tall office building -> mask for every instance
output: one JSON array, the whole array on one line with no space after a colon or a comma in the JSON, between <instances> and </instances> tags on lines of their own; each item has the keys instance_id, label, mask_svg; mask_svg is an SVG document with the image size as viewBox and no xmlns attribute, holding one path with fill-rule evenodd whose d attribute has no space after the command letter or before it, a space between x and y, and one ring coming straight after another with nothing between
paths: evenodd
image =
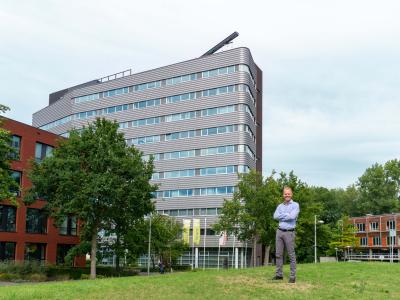
<instances>
[{"instance_id":1,"label":"tall office building","mask_svg":"<svg viewBox=\"0 0 400 300\"><path fill-rule=\"evenodd\" d=\"M202 236L199 249L193 249L201 267L203 262L203 238L206 231L206 255L212 255L218 247L218 238L210 229L216 221L224 200L231 198L238 180L238 173L247 172L254 167L261 172L262 162L262 72L254 62L249 49L242 47L206 55L190 60L139 73L124 72L89 82L50 94L49 105L33 115L33 125L60 135L67 136L70 128L80 128L98 117L116 120L125 136L128 145L133 145L143 151L145 158L153 154L155 158L155 171L152 181L160 185L156 198L156 209L161 213L183 219L201 219ZM230 262L242 265L245 256L249 260L245 244L230 238L224 249L229 256ZM208 229L204 232L205 222Z\"/></svg>"}]
</instances>

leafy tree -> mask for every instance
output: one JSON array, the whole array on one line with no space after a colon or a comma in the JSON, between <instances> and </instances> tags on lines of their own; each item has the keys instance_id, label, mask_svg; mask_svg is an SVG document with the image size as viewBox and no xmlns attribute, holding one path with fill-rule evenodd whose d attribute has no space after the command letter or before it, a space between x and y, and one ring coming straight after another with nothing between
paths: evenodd
<instances>
[{"instance_id":1,"label":"leafy tree","mask_svg":"<svg viewBox=\"0 0 400 300\"><path fill-rule=\"evenodd\" d=\"M333 190L336 200L338 203L339 208L341 215L357 216L359 213L358 205L360 197L360 193L355 184L353 184L344 189L337 189Z\"/></svg>"},{"instance_id":2,"label":"leafy tree","mask_svg":"<svg viewBox=\"0 0 400 300\"><path fill-rule=\"evenodd\" d=\"M188 246L184 244L181 238L182 230L182 226L174 218L158 214L151 215L151 259L154 268L157 257L158 258L165 263L172 264L182 255L184 251L188 250ZM128 251L128 256L132 259L134 259L141 255L148 253L148 242L150 223L150 219L144 219L138 221L124 237L125 246Z\"/></svg>"},{"instance_id":3,"label":"leafy tree","mask_svg":"<svg viewBox=\"0 0 400 300\"><path fill-rule=\"evenodd\" d=\"M80 233L82 241L91 241L91 278L96 278L96 256L98 232L102 230L110 230L117 220L123 218L132 223L152 210L151 193L155 191L156 187L149 184L153 169L153 165L142 161L140 151L133 147L127 147L122 133L118 133L118 124L104 119L98 119L80 131L71 131L70 138L59 142L59 147L54 150L52 157L48 157L39 164L34 162L30 178L33 185L24 200L28 203L32 203L40 196L47 200L46 208L59 225L68 214L76 215L81 222Z\"/></svg>"},{"instance_id":4,"label":"leafy tree","mask_svg":"<svg viewBox=\"0 0 400 300\"><path fill-rule=\"evenodd\" d=\"M395 159L387 162L383 165L375 164L366 170L362 176L358 180L357 185L360 192L360 196L357 203L357 215L364 215L368 213L377 214L390 213L399 210L400 192L400 160Z\"/></svg>"},{"instance_id":5,"label":"leafy tree","mask_svg":"<svg viewBox=\"0 0 400 300\"><path fill-rule=\"evenodd\" d=\"M11 177L10 170L10 160L11 154L15 151L11 144L11 136L10 132L1 127L4 120L4 118L0 116L0 201L7 199L15 204L15 191L19 188L15 180ZM10 109L6 106L0 104L0 113L4 113Z\"/></svg>"},{"instance_id":6,"label":"leafy tree","mask_svg":"<svg viewBox=\"0 0 400 300\"><path fill-rule=\"evenodd\" d=\"M355 248L359 247L359 241L356 235L356 229L353 224L349 222L349 216L344 216L336 223L334 228L332 228L332 236L331 240L329 244L329 252L331 255L335 253L337 249L343 252L350 247L354 249Z\"/></svg>"}]
</instances>

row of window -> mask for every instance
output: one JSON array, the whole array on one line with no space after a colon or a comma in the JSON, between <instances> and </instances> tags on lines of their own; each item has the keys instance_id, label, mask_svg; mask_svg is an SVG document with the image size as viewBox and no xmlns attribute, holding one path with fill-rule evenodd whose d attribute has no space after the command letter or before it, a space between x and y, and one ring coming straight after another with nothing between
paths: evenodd
<instances>
[{"instance_id":1,"label":"row of window","mask_svg":"<svg viewBox=\"0 0 400 300\"><path fill-rule=\"evenodd\" d=\"M245 104L240 104L238 105L234 105L219 107L217 107L200 110L185 112L174 114L161 116L123 122L119 123L119 128L122 129L133 127L138 127L150 125L159 124L165 122L172 122L197 118L209 116L229 113L237 111L244 111L250 114L250 115L254 123L255 118L248 106Z\"/></svg>"},{"instance_id":2,"label":"row of window","mask_svg":"<svg viewBox=\"0 0 400 300\"><path fill-rule=\"evenodd\" d=\"M161 99L153 99L132 103L108 107L106 108L88 111L81 112L74 115L72 119L84 119L95 116L99 116L123 111L136 109L140 109L157 106L161 105ZM235 87L236 86L232 85L204 91L202 91L202 96L211 96L235 91ZM169 97L166 98L166 103L173 103L186 100L192 99L196 99L196 93L188 93ZM255 119L253 114L248 106L242 109L247 112L251 115L253 120ZM203 112L201 116L216 114L211 111L207 115L207 112ZM243 89L240 84L238 89ZM215 110L218 108L213 108L209 110ZM165 122L168 122L167 117ZM46 126L50 124L44 125Z\"/></svg>"},{"instance_id":3,"label":"row of window","mask_svg":"<svg viewBox=\"0 0 400 300\"><path fill-rule=\"evenodd\" d=\"M149 89L158 88L165 85L165 86L178 84L182 82L192 81L197 79L213 77L220 75L229 74L239 71L247 72L250 76L253 84L255 87L255 81L253 76L248 66L240 64L242 65L237 65L210 70L197 73L188 74L171 78L136 85L132 86L115 89L74 98L75 103L80 103L90 101L97 100L101 98L110 97L117 95L129 93L135 91L143 91Z\"/></svg>"},{"instance_id":4,"label":"row of window","mask_svg":"<svg viewBox=\"0 0 400 300\"><path fill-rule=\"evenodd\" d=\"M46 244L42 243L25 243L24 259L27 261L44 261L46 258ZM10 261L15 260L16 242L4 242L0 241L0 261ZM69 250L75 245L63 244L57 244L57 256L56 258L57 264L61 264L65 263L65 257Z\"/></svg>"},{"instance_id":5,"label":"row of window","mask_svg":"<svg viewBox=\"0 0 400 300\"><path fill-rule=\"evenodd\" d=\"M154 180L162 179L181 178L186 177L203 176L218 175L227 174L244 173L248 173L250 169L248 166L242 165L230 165L228 166L215 167L203 168L191 169L177 170L161 172L157 172L153 173L152 178Z\"/></svg>"},{"instance_id":6,"label":"row of window","mask_svg":"<svg viewBox=\"0 0 400 300\"><path fill-rule=\"evenodd\" d=\"M237 132L247 132L251 137L253 141L255 141L255 137L253 133L248 125L240 124L236 124L234 125L229 125L217 127L208 128L170 133L156 136L149 136L127 139L126 142L129 146L134 145L149 144L162 141L170 141L174 140L190 138L200 136L208 136L212 135L228 133Z\"/></svg>"},{"instance_id":7,"label":"row of window","mask_svg":"<svg viewBox=\"0 0 400 300\"><path fill-rule=\"evenodd\" d=\"M223 186L219 187L210 187L202 188L182 189L172 190L158 191L154 193L153 192L153 197L157 198L161 198L184 197L201 196L218 195L224 195L233 194L236 188L233 186Z\"/></svg>"},{"instance_id":8,"label":"row of window","mask_svg":"<svg viewBox=\"0 0 400 300\"><path fill-rule=\"evenodd\" d=\"M386 239L386 245L396 245L396 237L394 236L387 236ZM381 237L379 236L373 236L372 239L372 245L375 246L381 246ZM360 246L368 246L368 238L366 237L360 237ZM400 236L398 242L399 244L400 242Z\"/></svg>"},{"instance_id":9,"label":"row of window","mask_svg":"<svg viewBox=\"0 0 400 300\"><path fill-rule=\"evenodd\" d=\"M192 209L181 209L163 210L159 210L158 213L161 214L165 214L171 216L212 216L219 215L221 212L221 208L196 208Z\"/></svg>"},{"instance_id":10,"label":"row of window","mask_svg":"<svg viewBox=\"0 0 400 300\"><path fill-rule=\"evenodd\" d=\"M51 156L53 151L54 147L43 143L37 142L36 141L35 148L35 160L38 162L42 161L45 157ZM16 160L20 159L20 154L22 143L22 139L20 136L16 135L12 135L11 141L11 145L14 149L14 153L11 154L11 159Z\"/></svg>"},{"instance_id":11,"label":"row of window","mask_svg":"<svg viewBox=\"0 0 400 300\"><path fill-rule=\"evenodd\" d=\"M26 224L25 228L27 233L43 234L47 234L47 223L48 217L44 211L40 209L31 208L27 208L26 215ZM8 205L0 205L0 231L7 232L16 232L16 207ZM64 235L77 235L77 222L76 217L72 216L66 218L62 224L59 228L59 234Z\"/></svg>"},{"instance_id":12,"label":"row of window","mask_svg":"<svg viewBox=\"0 0 400 300\"><path fill-rule=\"evenodd\" d=\"M148 107L152 107L161 105L161 99L149 99L151 100L146 100L138 102L133 103L114 106L108 107L101 109L94 110L81 112L74 115L74 119L84 119L95 116L98 116L110 114L123 111L130 110L143 109Z\"/></svg>"},{"instance_id":13,"label":"row of window","mask_svg":"<svg viewBox=\"0 0 400 300\"><path fill-rule=\"evenodd\" d=\"M231 153L248 153L254 161L255 156L249 146L245 145L228 145L226 146L212 147L208 148L188 150L169 152L152 154L150 155L145 155L141 157L145 160L148 161L151 155L153 156L155 161L164 160L178 159L192 157L213 155Z\"/></svg>"},{"instance_id":14,"label":"row of window","mask_svg":"<svg viewBox=\"0 0 400 300\"><path fill-rule=\"evenodd\" d=\"M142 109L148 107L161 105L163 103L162 99L151 99L134 103L115 106L113 106L101 109L81 112L63 118L49 123L39 127L41 129L47 130L62 124L64 124L75 119L85 119L90 117L104 115L122 111L127 110L138 109ZM232 93L238 91L243 91L247 92L251 99L254 105L256 104L255 99L252 94L248 86L243 84L226 86L217 88L195 92L188 93L174 96L166 97L166 103L175 103L181 101L189 100L207 96L213 96L228 93ZM255 117L252 115L253 121Z\"/></svg>"},{"instance_id":15,"label":"row of window","mask_svg":"<svg viewBox=\"0 0 400 300\"><path fill-rule=\"evenodd\" d=\"M386 223L386 230L392 230L396 229L396 224L395 220L388 220ZM372 231L379 231L379 222L370 222L369 225L369 230ZM364 223L356 223L357 231L360 232L365 232L366 230L366 224Z\"/></svg>"}]
</instances>

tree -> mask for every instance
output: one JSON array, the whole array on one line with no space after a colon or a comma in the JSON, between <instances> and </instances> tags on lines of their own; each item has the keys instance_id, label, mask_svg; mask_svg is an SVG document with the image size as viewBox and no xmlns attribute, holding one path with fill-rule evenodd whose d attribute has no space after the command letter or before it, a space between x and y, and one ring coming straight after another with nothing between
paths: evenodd
<instances>
[{"instance_id":1,"label":"tree","mask_svg":"<svg viewBox=\"0 0 400 300\"><path fill-rule=\"evenodd\" d=\"M1 127L3 123L4 119L1 115L0 117L0 201L7 199L15 204L15 198L16 194L15 191L19 189L19 187L15 180L11 177L10 170L10 162L11 154L15 151L11 144L11 136L10 132ZM0 113L4 113L10 109L6 106L0 104Z\"/></svg>"},{"instance_id":2,"label":"tree","mask_svg":"<svg viewBox=\"0 0 400 300\"><path fill-rule=\"evenodd\" d=\"M400 160L395 159L387 162L383 165L375 164L366 170L362 176L358 180L357 185L359 189L360 195L357 203L358 213L357 215L364 215L368 213L377 214L389 213L397 211L399 208L400 194Z\"/></svg>"},{"instance_id":3,"label":"tree","mask_svg":"<svg viewBox=\"0 0 400 300\"><path fill-rule=\"evenodd\" d=\"M234 234L240 241L253 240L253 265L256 265L256 258L255 251L258 239L266 248L265 263L268 263L269 253L270 246L274 244L276 224L273 219L273 214L280 197L279 185L273 177L274 173L264 180L261 174L253 169L247 174L239 174L238 190L234 194L232 200L225 200L218 223L213 227L217 231L226 231L230 234Z\"/></svg>"},{"instance_id":4,"label":"tree","mask_svg":"<svg viewBox=\"0 0 400 300\"><path fill-rule=\"evenodd\" d=\"M59 147L54 150L52 157L48 157L39 164L34 162L30 177L33 185L25 198L26 203L31 203L37 199L39 195L47 201L46 208L59 225L68 214L76 215L80 222L80 236L82 241L91 241L91 279L96 278L96 256L98 232L102 230L110 230L117 219L125 218L127 223L132 223L154 209L151 200L151 193L155 191L156 187L149 184L153 169L152 161L147 163L141 160L141 152L135 148L127 146L122 133L118 133L118 124L104 119L97 119L94 123L85 127L79 132L74 130L70 132L70 139L59 140Z\"/></svg>"},{"instance_id":5,"label":"tree","mask_svg":"<svg viewBox=\"0 0 400 300\"><path fill-rule=\"evenodd\" d=\"M330 254L336 253L336 248L343 252L348 248L357 248L359 245L359 241L356 235L356 229L353 224L349 220L349 216L344 216L336 223L334 228L332 228L332 236L331 241L329 244L330 250Z\"/></svg>"},{"instance_id":6,"label":"tree","mask_svg":"<svg viewBox=\"0 0 400 300\"><path fill-rule=\"evenodd\" d=\"M171 217L158 214L151 215L151 259L154 268L156 259L157 258L164 263L167 262L171 266L188 248L188 246L184 244L181 238L182 230L181 224ZM140 255L147 254L148 248L148 240L150 224L149 225L150 220L147 218L140 221L134 226L131 229L123 238L125 247L128 251L128 256L134 259Z\"/></svg>"}]
</instances>

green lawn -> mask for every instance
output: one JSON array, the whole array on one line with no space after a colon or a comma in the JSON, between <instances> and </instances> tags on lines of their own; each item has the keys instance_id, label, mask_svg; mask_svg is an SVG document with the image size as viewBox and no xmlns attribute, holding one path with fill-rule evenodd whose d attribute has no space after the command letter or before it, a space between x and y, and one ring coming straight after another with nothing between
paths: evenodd
<instances>
[{"instance_id":1,"label":"green lawn","mask_svg":"<svg viewBox=\"0 0 400 300\"><path fill-rule=\"evenodd\" d=\"M113 299L286 299L400 299L400 264L376 263L328 263L324 264L306 264L298 265L297 284L287 284L287 275L283 282L274 282L270 280L274 273L274 267L266 267L253 269L221 271L216 270L178 273L147 277L142 276L106 279L73 281L53 283L27 284L0 287L0 299ZM286 266L284 274L288 275L288 267Z\"/></svg>"}]
</instances>

